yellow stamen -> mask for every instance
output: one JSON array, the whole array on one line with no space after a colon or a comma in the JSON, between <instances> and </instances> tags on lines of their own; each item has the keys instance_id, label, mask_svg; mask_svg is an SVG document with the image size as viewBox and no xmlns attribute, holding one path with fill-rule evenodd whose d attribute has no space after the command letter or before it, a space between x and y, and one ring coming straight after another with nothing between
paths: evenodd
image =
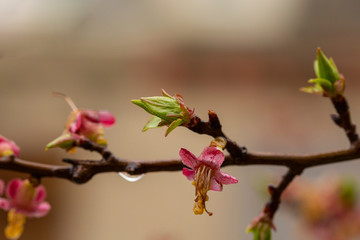
<instances>
[{"instance_id":1,"label":"yellow stamen","mask_svg":"<svg viewBox=\"0 0 360 240\"><path fill-rule=\"evenodd\" d=\"M207 210L206 207L205 202L209 199L207 195L207 193L210 189L211 185L211 179L213 176L213 170L208 166L204 165L200 165L197 169L195 173L193 185L195 185L195 196L196 196L193 210L196 215L200 215L204 213L205 210L208 214L210 216L213 214Z\"/></svg>"},{"instance_id":2,"label":"yellow stamen","mask_svg":"<svg viewBox=\"0 0 360 240\"><path fill-rule=\"evenodd\" d=\"M223 150L225 147L227 143L226 139L222 137L216 137L215 139L211 141L210 146L210 147L214 147L220 150L220 151L224 151Z\"/></svg>"},{"instance_id":3,"label":"yellow stamen","mask_svg":"<svg viewBox=\"0 0 360 240\"><path fill-rule=\"evenodd\" d=\"M23 226L24 226L26 220L26 216L24 214L16 213L14 209L11 209L8 214L8 224L6 228L5 229L5 237L11 240L16 240L20 237L23 232L24 228Z\"/></svg>"}]
</instances>

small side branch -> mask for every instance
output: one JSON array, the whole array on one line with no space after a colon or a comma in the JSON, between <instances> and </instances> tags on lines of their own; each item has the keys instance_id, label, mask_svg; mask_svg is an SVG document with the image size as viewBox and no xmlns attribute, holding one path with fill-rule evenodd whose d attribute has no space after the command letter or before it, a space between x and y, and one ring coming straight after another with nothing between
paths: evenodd
<instances>
[{"instance_id":1,"label":"small side branch","mask_svg":"<svg viewBox=\"0 0 360 240\"><path fill-rule=\"evenodd\" d=\"M189 124L188 128L194 132L198 133L199 134L205 134L213 137L214 138L219 137L223 137L227 142L226 147L225 147L230 154L232 158L238 160L236 161L240 161L246 158L247 150L245 147L240 146L235 142L230 139L223 133L221 124L219 119L216 113L210 110L208 112L209 121L207 122L202 121L199 117L195 116L192 118L192 122Z\"/></svg>"},{"instance_id":2,"label":"small side branch","mask_svg":"<svg viewBox=\"0 0 360 240\"><path fill-rule=\"evenodd\" d=\"M298 175L302 172L293 171L292 169L289 169L287 173L284 175L282 180L277 187L275 187L271 185L268 186L269 194L270 192L271 197L270 201L266 204L264 211L266 213L267 213L271 220L274 216L279 207L281 200L281 196L284 191L287 187L297 175Z\"/></svg>"},{"instance_id":3,"label":"small side branch","mask_svg":"<svg viewBox=\"0 0 360 240\"><path fill-rule=\"evenodd\" d=\"M333 114L331 116L333 120L339 127L343 128L349 140L352 147L358 147L359 143L359 137L356 131L356 126L352 123L350 115L349 107L347 101L345 97L341 95L337 95L336 97L332 97L331 99L332 103L336 110L338 114L339 115Z\"/></svg>"}]
</instances>

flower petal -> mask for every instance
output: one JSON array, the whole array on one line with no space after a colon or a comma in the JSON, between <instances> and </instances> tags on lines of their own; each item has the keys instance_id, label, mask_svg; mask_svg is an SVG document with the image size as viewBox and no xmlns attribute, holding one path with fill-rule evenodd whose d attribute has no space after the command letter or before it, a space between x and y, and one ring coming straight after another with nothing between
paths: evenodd
<instances>
[{"instance_id":1,"label":"flower petal","mask_svg":"<svg viewBox=\"0 0 360 240\"><path fill-rule=\"evenodd\" d=\"M50 204L47 202L43 202L39 204L34 211L35 212L32 212L28 214L27 213L28 217L38 217L36 218L42 217L46 215L47 215L51 208Z\"/></svg>"},{"instance_id":2,"label":"flower petal","mask_svg":"<svg viewBox=\"0 0 360 240\"><path fill-rule=\"evenodd\" d=\"M12 180L11 180L8 184L6 188L6 196L11 199L14 199L16 196L18 192L20 187L21 187L22 183L21 179L14 179Z\"/></svg>"},{"instance_id":3,"label":"flower petal","mask_svg":"<svg viewBox=\"0 0 360 240\"><path fill-rule=\"evenodd\" d=\"M82 118L82 112L80 111L77 113L76 114L75 121L70 125L68 130L69 130L70 133L77 133L77 131L81 128L82 122L83 121Z\"/></svg>"},{"instance_id":4,"label":"flower petal","mask_svg":"<svg viewBox=\"0 0 360 240\"><path fill-rule=\"evenodd\" d=\"M193 169L199 164L199 160L193 154L187 150L183 148L181 148L179 152L179 154L181 158L184 165L189 167Z\"/></svg>"},{"instance_id":5,"label":"flower petal","mask_svg":"<svg viewBox=\"0 0 360 240\"><path fill-rule=\"evenodd\" d=\"M46 190L44 186L41 185L37 187L36 197L35 198L35 202L39 203L43 201L46 197L47 193L46 195Z\"/></svg>"},{"instance_id":6,"label":"flower petal","mask_svg":"<svg viewBox=\"0 0 360 240\"><path fill-rule=\"evenodd\" d=\"M183 168L183 175L184 175L186 176L188 180L192 181L194 178L195 172L192 170L187 168Z\"/></svg>"},{"instance_id":7,"label":"flower petal","mask_svg":"<svg viewBox=\"0 0 360 240\"><path fill-rule=\"evenodd\" d=\"M110 112L106 111L98 111L99 119L100 123L105 126L108 127L113 126L116 120L115 118Z\"/></svg>"},{"instance_id":8,"label":"flower petal","mask_svg":"<svg viewBox=\"0 0 360 240\"><path fill-rule=\"evenodd\" d=\"M215 178L219 183L226 184L233 184L238 183L238 180L234 177L228 174L224 173L220 171L218 171L215 176Z\"/></svg>"},{"instance_id":9,"label":"flower petal","mask_svg":"<svg viewBox=\"0 0 360 240\"><path fill-rule=\"evenodd\" d=\"M211 167L217 169L219 169L223 162L225 157L222 151L221 151L214 147L206 147L203 151L199 157L199 160L202 161Z\"/></svg>"},{"instance_id":10,"label":"flower petal","mask_svg":"<svg viewBox=\"0 0 360 240\"><path fill-rule=\"evenodd\" d=\"M10 203L7 199L1 198L0 199L0 208L6 211L8 211L10 208Z\"/></svg>"},{"instance_id":11,"label":"flower petal","mask_svg":"<svg viewBox=\"0 0 360 240\"><path fill-rule=\"evenodd\" d=\"M223 189L223 185L220 183L215 180L217 179L212 178L211 185L210 189L216 191L222 191Z\"/></svg>"},{"instance_id":12,"label":"flower petal","mask_svg":"<svg viewBox=\"0 0 360 240\"><path fill-rule=\"evenodd\" d=\"M11 151L12 151L11 155L14 154L17 158L19 155L20 148L12 141L6 138L1 135L0 136L0 144L4 145L2 146L10 150Z\"/></svg>"}]
</instances>

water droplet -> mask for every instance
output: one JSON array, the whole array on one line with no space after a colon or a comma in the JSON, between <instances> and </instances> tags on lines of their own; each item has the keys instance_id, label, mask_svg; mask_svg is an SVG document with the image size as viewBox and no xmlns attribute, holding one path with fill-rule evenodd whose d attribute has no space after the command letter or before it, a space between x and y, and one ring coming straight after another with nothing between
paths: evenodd
<instances>
[{"instance_id":1,"label":"water droplet","mask_svg":"<svg viewBox=\"0 0 360 240\"><path fill-rule=\"evenodd\" d=\"M141 179L142 177L143 179L144 174L136 175L131 175L125 172L119 172L118 174L123 178L129 182L135 182Z\"/></svg>"}]
</instances>

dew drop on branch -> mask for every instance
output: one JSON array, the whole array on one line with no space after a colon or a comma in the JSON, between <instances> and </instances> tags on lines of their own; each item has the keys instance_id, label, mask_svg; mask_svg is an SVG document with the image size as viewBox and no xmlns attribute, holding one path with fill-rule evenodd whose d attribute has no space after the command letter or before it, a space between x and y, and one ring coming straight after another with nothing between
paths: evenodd
<instances>
[{"instance_id":1,"label":"dew drop on branch","mask_svg":"<svg viewBox=\"0 0 360 240\"><path fill-rule=\"evenodd\" d=\"M125 172L119 172L118 174L127 181L130 182L135 182L141 179L142 177L143 179L144 174L136 175L131 175Z\"/></svg>"}]
</instances>

